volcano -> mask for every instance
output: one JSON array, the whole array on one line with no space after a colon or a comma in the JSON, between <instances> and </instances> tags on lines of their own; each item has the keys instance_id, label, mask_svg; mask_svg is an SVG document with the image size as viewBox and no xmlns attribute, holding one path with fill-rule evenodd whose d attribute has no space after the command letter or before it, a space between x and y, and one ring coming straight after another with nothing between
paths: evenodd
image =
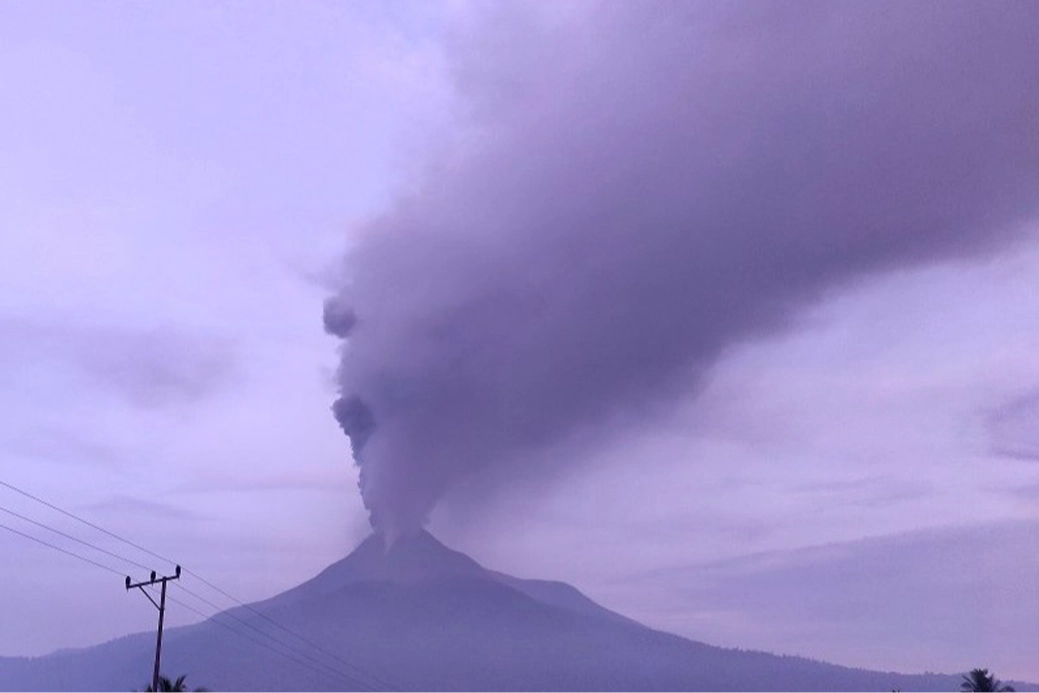
<instances>
[{"instance_id":1,"label":"volcano","mask_svg":"<svg viewBox=\"0 0 1039 693\"><path fill-rule=\"evenodd\" d=\"M602 607L566 583L518 578L487 569L469 557L446 547L426 531L398 539L388 549L380 536L370 536L351 553L311 579L270 599L224 612L195 625L167 630L163 640L163 671L188 674L189 682L216 690L782 690L955 690L959 676L895 674L848 668L801 658L715 647L654 630ZM0 690L131 690L147 678L153 654L154 634L140 633L88 648L33 658L0 658Z\"/></svg>"}]
</instances>

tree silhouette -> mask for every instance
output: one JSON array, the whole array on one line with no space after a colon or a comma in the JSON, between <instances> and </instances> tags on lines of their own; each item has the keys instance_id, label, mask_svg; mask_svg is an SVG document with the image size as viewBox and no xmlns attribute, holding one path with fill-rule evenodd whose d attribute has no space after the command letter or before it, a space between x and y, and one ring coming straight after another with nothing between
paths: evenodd
<instances>
[{"instance_id":1,"label":"tree silhouette","mask_svg":"<svg viewBox=\"0 0 1039 693\"><path fill-rule=\"evenodd\" d=\"M966 675L962 676L961 690L965 692L985 692L1008 693L1016 690L1011 686L1005 685L986 669L982 668L974 669Z\"/></svg>"},{"instance_id":2,"label":"tree silhouette","mask_svg":"<svg viewBox=\"0 0 1039 693\"><path fill-rule=\"evenodd\" d=\"M193 689L188 688L185 683L186 675L181 675L174 681L165 676L160 676L157 690L153 689L151 685L144 689L147 693L170 692L183 692L194 691L198 693L203 693L208 691L208 689L201 687Z\"/></svg>"}]
</instances>

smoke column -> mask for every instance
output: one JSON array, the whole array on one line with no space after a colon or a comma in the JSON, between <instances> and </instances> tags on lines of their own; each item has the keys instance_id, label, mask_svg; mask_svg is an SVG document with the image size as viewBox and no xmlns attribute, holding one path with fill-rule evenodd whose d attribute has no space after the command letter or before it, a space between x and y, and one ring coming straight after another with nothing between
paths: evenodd
<instances>
[{"instance_id":1,"label":"smoke column","mask_svg":"<svg viewBox=\"0 0 1039 693\"><path fill-rule=\"evenodd\" d=\"M362 493L376 529L396 534L420 527L446 488L475 471L503 483L523 465L570 463L545 452L580 431L616 431L618 422L634 427L691 392L728 346L782 331L802 307L864 275L999 250L1022 236L1039 200L1039 3L727 3L649 2L539 6L477 6L477 17L448 44L454 85L463 110L451 145L431 154L422 184L358 233L357 244L343 262L341 288L325 305L325 330L343 340L338 378L342 396L332 408L362 467Z\"/></svg>"}]
</instances>

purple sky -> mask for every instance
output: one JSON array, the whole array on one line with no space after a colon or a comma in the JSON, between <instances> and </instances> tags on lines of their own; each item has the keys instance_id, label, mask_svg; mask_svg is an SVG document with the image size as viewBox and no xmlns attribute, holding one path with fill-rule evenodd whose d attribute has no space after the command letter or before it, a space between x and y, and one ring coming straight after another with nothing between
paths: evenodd
<instances>
[{"instance_id":1,"label":"purple sky","mask_svg":"<svg viewBox=\"0 0 1039 693\"><path fill-rule=\"evenodd\" d=\"M0 464L1 476L195 568L244 598L264 597L294 584L342 555L369 530L347 444L328 410L339 389L365 397L379 424L365 455L369 500L402 528L428 515L438 537L498 570L570 581L606 605L653 625L710 642L908 671L992 668L1002 678L1039 678L1034 652L1039 645L1039 360L1039 204L1039 13L1033 4L759 5L532 5L296 3L49 6L20 2L0 8L0 69L6 96L0 115ZM152 627L153 613L109 576L4 533L0 608L5 623L34 622L33 630L0 628L0 654L40 653ZM334 291L359 316L342 361L321 326L322 302ZM0 505L61 525L15 495L0 491Z\"/></svg>"}]
</instances>

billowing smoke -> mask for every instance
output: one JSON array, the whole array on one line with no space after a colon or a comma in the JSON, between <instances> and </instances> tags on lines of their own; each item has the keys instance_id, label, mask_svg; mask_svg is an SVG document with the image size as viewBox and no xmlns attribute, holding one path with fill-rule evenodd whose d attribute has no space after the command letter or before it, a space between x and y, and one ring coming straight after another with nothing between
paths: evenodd
<instances>
[{"instance_id":1,"label":"billowing smoke","mask_svg":"<svg viewBox=\"0 0 1039 693\"><path fill-rule=\"evenodd\" d=\"M325 329L344 339L335 412L363 468L362 492L378 529L397 533L421 525L445 489L472 472L502 483L524 465L568 464L577 458L550 455L552 448L578 434L602 436L639 424L690 393L729 346L783 329L803 306L864 275L998 249L1020 236L1039 206L1039 3L639 3L491 7L450 45L458 97L465 106L457 140L430 158L424 183L361 232L344 265L342 289L325 307Z\"/></svg>"},{"instance_id":2,"label":"billowing smoke","mask_svg":"<svg viewBox=\"0 0 1039 693\"><path fill-rule=\"evenodd\" d=\"M347 338L356 323L356 315L352 308L330 298L325 301L323 315L324 328L327 333L343 339Z\"/></svg>"}]
</instances>

